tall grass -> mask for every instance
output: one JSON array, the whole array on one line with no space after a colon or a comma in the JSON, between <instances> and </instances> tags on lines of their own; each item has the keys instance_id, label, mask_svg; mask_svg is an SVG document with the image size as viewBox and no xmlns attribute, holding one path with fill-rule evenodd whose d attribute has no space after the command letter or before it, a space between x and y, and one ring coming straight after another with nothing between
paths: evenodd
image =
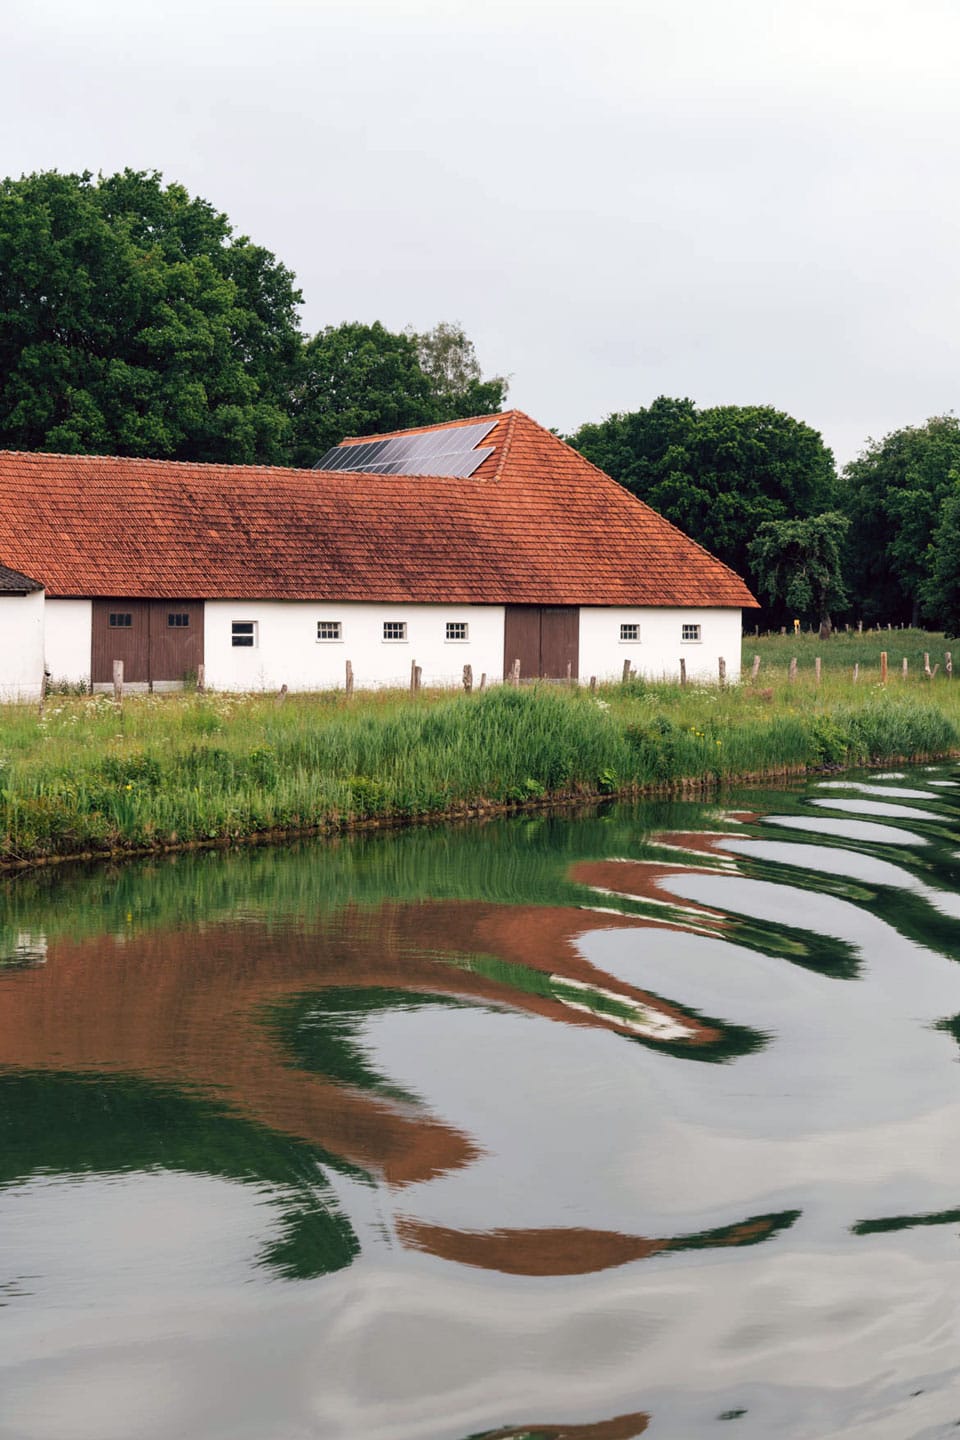
<instances>
[{"instance_id":1,"label":"tall grass","mask_svg":"<svg viewBox=\"0 0 960 1440\"><path fill-rule=\"evenodd\" d=\"M892 679L885 689L867 680L855 687L843 670L827 671L818 687L808 670L793 684L778 663L764 664L757 686L685 687L636 681L591 692L547 685L517 690L503 686L474 696L428 693L414 699L404 694L289 696L281 706L270 696L187 695L128 697L121 708L108 697L54 697L40 718L34 710L12 707L0 711L0 861L236 839L264 832L335 828L369 818L403 819L549 798L629 792L643 787L950 752L960 746L960 682Z\"/></svg>"}]
</instances>

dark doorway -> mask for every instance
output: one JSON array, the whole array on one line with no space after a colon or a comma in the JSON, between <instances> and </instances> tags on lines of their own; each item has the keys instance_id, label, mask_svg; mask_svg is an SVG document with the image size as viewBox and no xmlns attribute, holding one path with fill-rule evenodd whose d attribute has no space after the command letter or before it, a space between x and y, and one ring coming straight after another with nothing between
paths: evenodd
<instances>
[{"instance_id":1,"label":"dark doorway","mask_svg":"<svg viewBox=\"0 0 960 1440\"><path fill-rule=\"evenodd\" d=\"M113 682L113 661L123 660L125 683L177 682L195 674L203 660L203 601L93 600L93 621L91 675L93 684Z\"/></svg>"},{"instance_id":2,"label":"dark doorway","mask_svg":"<svg viewBox=\"0 0 960 1440\"><path fill-rule=\"evenodd\" d=\"M578 678L579 647L579 608L574 606L506 606L505 611L505 678L511 674L514 662L519 658L521 678L543 678L566 679L568 674L573 678Z\"/></svg>"}]
</instances>

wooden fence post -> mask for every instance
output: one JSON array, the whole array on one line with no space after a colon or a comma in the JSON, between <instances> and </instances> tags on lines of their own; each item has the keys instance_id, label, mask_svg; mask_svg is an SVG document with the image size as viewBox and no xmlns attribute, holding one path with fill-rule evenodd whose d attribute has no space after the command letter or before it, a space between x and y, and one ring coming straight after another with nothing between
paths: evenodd
<instances>
[{"instance_id":1,"label":"wooden fence post","mask_svg":"<svg viewBox=\"0 0 960 1440\"><path fill-rule=\"evenodd\" d=\"M761 656L754 654L751 676L751 680L754 684L758 677L761 665Z\"/></svg>"},{"instance_id":2,"label":"wooden fence post","mask_svg":"<svg viewBox=\"0 0 960 1440\"><path fill-rule=\"evenodd\" d=\"M411 694L415 694L419 692L422 672L422 668L418 666L415 659L411 661L411 667L410 690Z\"/></svg>"},{"instance_id":3,"label":"wooden fence post","mask_svg":"<svg viewBox=\"0 0 960 1440\"><path fill-rule=\"evenodd\" d=\"M626 658L623 663L622 679L622 683L626 683L630 679L631 667L631 662L629 658Z\"/></svg>"},{"instance_id":4,"label":"wooden fence post","mask_svg":"<svg viewBox=\"0 0 960 1440\"><path fill-rule=\"evenodd\" d=\"M854 664L853 673L853 682L857 683L859 679L859 662Z\"/></svg>"},{"instance_id":5,"label":"wooden fence post","mask_svg":"<svg viewBox=\"0 0 960 1440\"><path fill-rule=\"evenodd\" d=\"M38 715L42 719L44 712L44 706L47 693L48 676L45 665L42 673L38 707Z\"/></svg>"},{"instance_id":6,"label":"wooden fence post","mask_svg":"<svg viewBox=\"0 0 960 1440\"><path fill-rule=\"evenodd\" d=\"M515 688L519 688L521 671L520 659L518 658L514 660L512 671L512 682Z\"/></svg>"},{"instance_id":7,"label":"wooden fence post","mask_svg":"<svg viewBox=\"0 0 960 1440\"><path fill-rule=\"evenodd\" d=\"M817 656L815 660L815 674L816 684L819 686L821 682L821 657Z\"/></svg>"},{"instance_id":8,"label":"wooden fence post","mask_svg":"<svg viewBox=\"0 0 960 1440\"><path fill-rule=\"evenodd\" d=\"M929 652L924 652L924 672L927 679L932 678L931 673Z\"/></svg>"},{"instance_id":9,"label":"wooden fence post","mask_svg":"<svg viewBox=\"0 0 960 1440\"><path fill-rule=\"evenodd\" d=\"M718 674L719 684L722 688L726 683L726 663L724 657L719 657L718 664Z\"/></svg>"},{"instance_id":10,"label":"wooden fence post","mask_svg":"<svg viewBox=\"0 0 960 1440\"><path fill-rule=\"evenodd\" d=\"M278 709L284 702L288 692L288 687L286 683L283 683L275 699L275 705Z\"/></svg>"},{"instance_id":11,"label":"wooden fence post","mask_svg":"<svg viewBox=\"0 0 960 1440\"><path fill-rule=\"evenodd\" d=\"M861 618L857 625L857 634L863 634L863 622Z\"/></svg>"},{"instance_id":12,"label":"wooden fence post","mask_svg":"<svg viewBox=\"0 0 960 1440\"><path fill-rule=\"evenodd\" d=\"M116 703L122 704L123 692L123 686L124 664L123 660L114 660L113 665L113 675L114 699Z\"/></svg>"},{"instance_id":13,"label":"wooden fence post","mask_svg":"<svg viewBox=\"0 0 960 1440\"><path fill-rule=\"evenodd\" d=\"M908 658L903 656L902 665L902 677L904 681L908 681Z\"/></svg>"},{"instance_id":14,"label":"wooden fence post","mask_svg":"<svg viewBox=\"0 0 960 1440\"><path fill-rule=\"evenodd\" d=\"M887 683L888 671L888 655L886 651L882 651L880 657L880 669L881 683L885 685Z\"/></svg>"},{"instance_id":15,"label":"wooden fence post","mask_svg":"<svg viewBox=\"0 0 960 1440\"><path fill-rule=\"evenodd\" d=\"M348 699L352 697L354 688L354 676L352 662L348 659L345 664L345 694Z\"/></svg>"},{"instance_id":16,"label":"wooden fence post","mask_svg":"<svg viewBox=\"0 0 960 1440\"><path fill-rule=\"evenodd\" d=\"M463 688L466 694L472 693L473 683L473 677L472 666L466 663L463 668Z\"/></svg>"},{"instance_id":17,"label":"wooden fence post","mask_svg":"<svg viewBox=\"0 0 960 1440\"><path fill-rule=\"evenodd\" d=\"M592 693L595 693L597 688L597 676L590 676L590 689Z\"/></svg>"},{"instance_id":18,"label":"wooden fence post","mask_svg":"<svg viewBox=\"0 0 960 1440\"><path fill-rule=\"evenodd\" d=\"M197 667L197 676L196 685L197 693L201 694L205 694L205 664L199 663Z\"/></svg>"},{"instance_id":19,"label":"wooden fence post","mask_svg":"<svg viewBox=\"0 0 960 1440\"><path fill-rule=\"evenodd\" d=\"M789 679L791 683L796 681L797 677L797 657L792 657L790 662L789 671Z\"/></svg>"},{"instance_id":20,"label":"wooden fence post","mask_svg":"<svg viewBox=\"0 0 960 1440\"><path fill-rule=\"evenodd\" d=\"M948 679L952 679L952 653L948 651L949 652L945 652L945 672Z\"/></svg>"},{"instance_id":21,"label":"wooden fence post","mask_svg":"<svg viewBox=\"0 0 960 1440\"><path fill-rule=\"evenodd\" d=\"M568 686L572 686L572 662L568 661L566 669L566 682Z\"/></svg>"},{"instance_id":22,"label":"wooden fence post","mask_svg":"<svg viewBox=\"0 0 960 1440\"><path fill-rule=\"evenodd\" d=\"M479 691L482 692L486 689L486 672L482 672L481 675L479 687Z\"/></svg>"},{"instance_id":23,"label":"wooden fence post","mask_svg":"<svg viewBox=\"0 0 960 1440\"><path fill-rule=\"evenodd\" d=\"M680 683L681 687L685 687L687 682L686 667L686 661L684 657L681 657L679 662L680 670Z\"/></svg>"}]
</instances>

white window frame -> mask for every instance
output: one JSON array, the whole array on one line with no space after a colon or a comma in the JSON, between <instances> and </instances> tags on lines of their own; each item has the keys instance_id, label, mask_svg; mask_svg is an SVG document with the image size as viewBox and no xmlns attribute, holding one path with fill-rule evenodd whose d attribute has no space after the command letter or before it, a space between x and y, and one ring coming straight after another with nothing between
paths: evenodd
<instances>
[{"instance_id":1,"label":"white window frame","mask_svg":"<svg viewBox=\"0 0 960 1440\"><path fill-rule=\"evenodd\" d=\"M242 620L231 622L231 648L250 649L257 649L259 644L259 621ZM239 636L236 627L242 625L251 627L250 638L250 644L243 643L247 637L245 633ZM241 643L236 642L240 639Z\"/></svg>"},{"instance_id":2,"label":"white window frame","mask_svg":"<svg viewBox=\"0 0 960 1440\"><path fill-rule=\"evenodd\" d=\"M639 622L620 622L620 638L619 643L624 644L636 644L641 643L641 628ZM636 634L631 636L624 635L624 629L631 629L636 631Z\"/></svg>"},{"instance_id":3,"label":"white window frame","mask_svg":"<svg viewBox=\"0 0 960 1440\"><path fill-rule=\"evenodd\" d=\"M681 643L688 644L697 644L702 643L702 624L698 622L682 622L681 631ZM689 630L696 630L696 635L688 635L683 632Z\"/></svg>"},{"instance_id":4,"label":"white window frame","mask_svg":"<svg viewBox=\"0 0 960 1440\"><path fill-rule=\"evenodd\" d=\"M408 643L408 622L404 621L388 620L384 620L382 626L382 643L389 644L403 644ZM403 632L399 635L387 635L386 630L388 626L400 627Z\"/></svg>"},{"instance_id":5,"label":"white window frame","mask_svg":"<svg viewBox=\"0 0 960 1440\"><path fill-rule=\"evenodd\" d=\"M341 621L325 620L317 620L316 642L320 644L326 644L343 643L343 625ZM321 635L320 631L322 626L335 627L337 632L336 635Z\"/></svg>"},{"instance_id":6,"label":"white window frame","mask_svg":"<svg viewBox=\"0 0 960 1440\"><path fill-rule=\"evenodd\" d=\"M463 621L445 621L445 643L458 644L469 643L469 622ZM464 634L460 635L450 635L450 629L454 626L462 628Z\"/></svg>"}]
</instances>

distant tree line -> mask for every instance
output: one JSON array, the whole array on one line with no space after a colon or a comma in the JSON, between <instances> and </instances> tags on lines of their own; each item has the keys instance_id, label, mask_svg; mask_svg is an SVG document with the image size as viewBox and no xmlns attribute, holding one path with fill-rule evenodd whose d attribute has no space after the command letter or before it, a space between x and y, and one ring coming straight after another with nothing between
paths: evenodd
<instances>
[{"instance_id":1,"label":"distant tree line","mask_svg":"<svg viewBox=\"0 0 960 1440\"><path fill-rule=\"evenodd\" d=\"M649 407L585 425L568 439L573 446L746 578L757 597L767 599L766 622L779 624L793 617L819 624L825 635L835 620L863 620L865 624L926 624L960 635L960 419L942 415L868 443L862 454L837 474L832 455L817 431L773 408L727 406L698 409L690 399L657 398Z\"/></svg>"},{"instance_id":2,"label":"distant tree line","mask_svg":"<svg viewBox=\"0 0 960 1440\"><path fill-rule=\"evenodd\" d=\"M299 326L296 278L271 252L234 233L227 216L157 173L128 170L108 177L44 172L0 183L0 448L115 454L209 461L311 464L344 436L423 425L501 409L507 386L503 377L483 379L472 343L457 324L442 323L426 333L392 333L380 324L346 323L306 337Z\"/></svg>"},{"instance_id":3,"label":"distant tree line","mask_svg":"<svg viewBox=\"0 0 960 1440\"><path fill-rule=\"evenodd\" d=\"M459 325L445 322L424 333L356 322L328 326L312 337L302 333L295 276L273 254L235 232L226 215L156 173L127 170L109 177L43 172L0 183L0 448L309 466L346 435L365 435L499 411L506 397L506 379L483 376L471 341ZM947 414L872 442L840 474L818 431L767 405L697 407L692 400L660 396L647 407L581 426L568 442L744 577L766 604L767 624L799 616L828 630L835 620L929 624L960 634L960 420Z\"/></svg>"}]
</instances>

